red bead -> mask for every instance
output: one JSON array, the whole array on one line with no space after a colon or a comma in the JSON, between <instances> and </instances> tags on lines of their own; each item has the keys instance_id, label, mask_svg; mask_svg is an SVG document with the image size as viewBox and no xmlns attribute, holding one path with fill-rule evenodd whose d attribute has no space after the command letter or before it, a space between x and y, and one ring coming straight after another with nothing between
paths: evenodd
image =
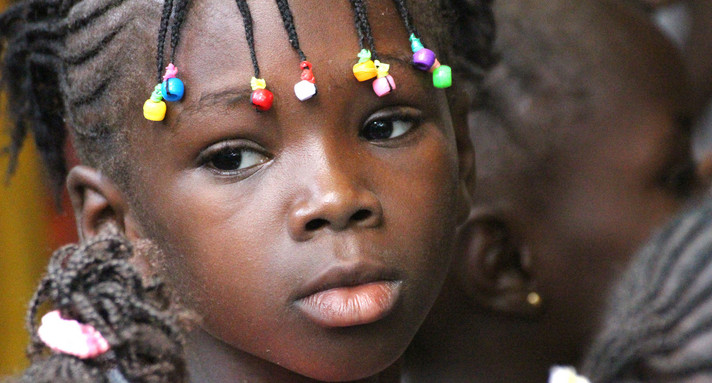
<instances>
[{"instance_id":1,"label":"red bead","mask_svg":"<svg viewBox=\"0 0 712 383\"><path fill-rule=\"evenodd\" d=\"M300 64L301 70L302 68L301 79L305 80L311 83L315 83L315 78L312 71L312 65L310 62L306 61L302 61Z\"/></svg>"},{"instance_id":2,"label":"red bead","mask_svg":"<svg viewBox=\"0 0 712 383\"><path fill-rule=\"evenodd\" d=\"M261 111L265 111L269 110L272 106L274 97L272 92L266 89L257 89L252 92L251 97L251 102L257 110Z\"/></svg>"}]
</instances>

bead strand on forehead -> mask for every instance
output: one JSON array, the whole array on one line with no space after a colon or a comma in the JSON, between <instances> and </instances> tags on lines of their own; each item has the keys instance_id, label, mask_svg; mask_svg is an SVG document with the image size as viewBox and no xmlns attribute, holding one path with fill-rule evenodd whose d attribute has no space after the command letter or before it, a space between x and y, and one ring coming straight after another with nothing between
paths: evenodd
<instances>
[{"instance_id":1,"label":"bead strand on forehead","mask_svg":"<svg viewBox=\"0 0 712 383\"><path fill-rule=\"evenodd\" d=\"M419 70L428 71L433 74L433 83L436 88L449 88L452 84L452 72L449 66L440 64L432 50L425 48L420 39L420 36L413 22L406 4L406 0L394 0L395 5L399 13L410 36L411 47L413 54L412 64Z\"/></svg>"},{"instance_id":2,"label":"bead strand on forehead","mask_svg":"<svg viewBox=\"0 0 712 383\"><path fill-rule=\"evenodd\" d=\"M178 69L174 64L176 49L178 45L180 37L180 29L183 23L187 9L188 0L178 0L174 7L174 0L165 0L158 34L157 49L157 79L158 83L154 88L154 90L149 99L144 103L143 110L145 118L152 121L161 121L165 118L166 110L166 105L164 101L174 102L182 99L185 90L183 82L177 77ZM173 23L171 26L171 50L170 63L165 69L165 74L162 75L164 62L164 50L166 37L170 23L171 15L173 15Z\"/></svg>"},{"instance_id":3,"label":"bead strand on forehead","mask_svg":"<svg viewBox=\"0 0 712 383\"><path fill-rule=\"evenodd\" d=\"M305 55L300 46L295 24L291 10L289 6L288 0L276 0L277 5L291 45L298 54L300 59L301 79L294 87L295 94L300 101L305 101L317 94L317 89L315 83L315 78L312 71L312 64L307 60Z\"/></svg>"},{"instance_id":4,"label":"bead strand on forehead","mask_svg":"<svg viewBox=\"0 0 712 383\"><path fill-rule=\"evenodd\" d=\"M388 73L389 65L381 62L378 60L373 37L368 19L366 6L363 0L350 0L354 13L355 24L359 40L359 45L361 49L358 54L359 60L353 67L353 72L358 81L366 81L376 77L372 85L374 92L380 97L388 94L396 88L395 82L392 76Z\"/></svg>"},{"instance_id":5,"label":"bead strand on forehead","mask_svg":"<svg viewBox=\"0 0 712 383\"><path fill-rule=\"evenodd\" d=\"M273 93L266 88L266 81L260 77L260 71L255 49L252 17L246 0L236 0L237 5L242 17L245 31L245 35L250 53L254 74L250 82L252 90L251 98L251 102L257 111L268 111L272 106L274 97Z\"/></svg>"}]
</instances>

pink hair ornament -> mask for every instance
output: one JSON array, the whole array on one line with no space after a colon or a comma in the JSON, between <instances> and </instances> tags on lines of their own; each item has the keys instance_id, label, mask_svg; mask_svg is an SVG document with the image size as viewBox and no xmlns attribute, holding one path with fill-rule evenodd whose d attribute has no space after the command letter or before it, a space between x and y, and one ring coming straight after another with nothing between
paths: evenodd
<instances>
[{"instance_id":1,"label":"pink hair ornament","mask_svg":"<svg viewBox=\"0 0 712 383\"><path fill-rule=\"evenodd\" d=\"M44 315L41 320L41 324L38 329L37 333L40 339L53 351L75 356L81 359L93 358L103 354L109 350L109 345L106 340L93 326L62 318L58 310L54 310Z\"/></svg>"}]
</instances>

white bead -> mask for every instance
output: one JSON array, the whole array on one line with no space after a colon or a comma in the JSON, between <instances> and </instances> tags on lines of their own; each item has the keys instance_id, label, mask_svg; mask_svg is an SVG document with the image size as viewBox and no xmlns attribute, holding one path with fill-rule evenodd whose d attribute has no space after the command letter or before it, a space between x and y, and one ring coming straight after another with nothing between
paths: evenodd
<instances>
[{"instance_id":1,"label":"white bead","mask_svg":"<svg viewBox=\"0 0 712 383\"><path fill-rule=\"evenodd\" d=\"M304 101L309 99L315 95L317 91L315 84L305 80L303 80L295 84L294 89L295 94L300 101Z\"/></svg>"}]
</instances>

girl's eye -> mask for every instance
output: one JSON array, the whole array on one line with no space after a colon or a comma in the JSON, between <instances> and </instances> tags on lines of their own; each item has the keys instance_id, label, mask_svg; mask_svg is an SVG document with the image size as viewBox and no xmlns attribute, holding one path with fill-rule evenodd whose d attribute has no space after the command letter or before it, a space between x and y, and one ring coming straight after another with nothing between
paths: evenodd
<instances>
[{"instance_id":1,"label":"girl's eye","mask_svg":"<svg viewBox=\"0 0 712 383\"><path fill-rule=\"evenodd\" d=\"M204 164L210 168L222 173L235 173L259 165L268 161L268 157L254 150L242 147L224 147L214 151L206 156Z\"/></svg>"},{"instance_id":2,"label":"girl's eye","mask_svg":"<svg viewBox=\"0 0 712 383\"><path fill-rule=\"evenodd\" d=\"M365 139L369 141L382 141L396 138L409 132L412 128L418 124L420 120L419 113L409 110L404 113L401 112L394 115L390 112L381 117L377 116L366 123L359 134Z\"/></svg>"}]
</instances>

